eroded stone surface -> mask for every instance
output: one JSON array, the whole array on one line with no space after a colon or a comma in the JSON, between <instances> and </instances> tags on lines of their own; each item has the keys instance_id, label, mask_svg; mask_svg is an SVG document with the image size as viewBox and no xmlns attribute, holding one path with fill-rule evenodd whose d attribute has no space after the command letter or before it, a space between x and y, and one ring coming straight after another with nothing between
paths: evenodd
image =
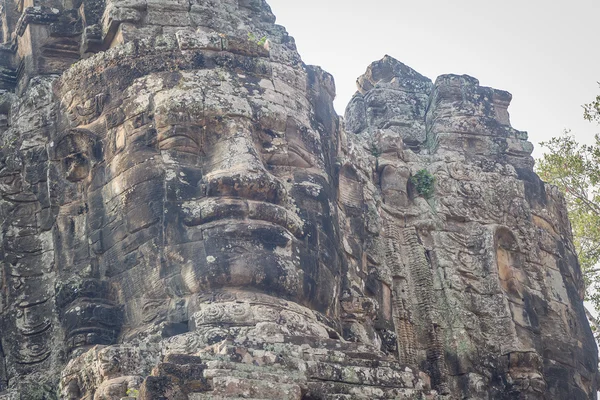
<instances>
[{"instance_id":1,"label":"eroded stone surface","mask_svg":"<svg viewBox=\"0 0 600 400\"><path fill-rule=\"evenodd\" d=\"M291 39L263 0L122 0L28 3L1 2L0 93L0 219L2 223L2 265L0 399L215 399L238 398L285 399L584 399L596 397L597 352L582 306L583 285L562 197L533 173L532 147L525 133L511 128L507 109L512 97L506 92L480 86L475 78L445 74L434 82L389 56L372 64L363 75L343 121L334 112L335 83L321 68L304 65ZM426 200L410 178L425 169L435 178L433 195Z\"/></svg>"}]
</instances>

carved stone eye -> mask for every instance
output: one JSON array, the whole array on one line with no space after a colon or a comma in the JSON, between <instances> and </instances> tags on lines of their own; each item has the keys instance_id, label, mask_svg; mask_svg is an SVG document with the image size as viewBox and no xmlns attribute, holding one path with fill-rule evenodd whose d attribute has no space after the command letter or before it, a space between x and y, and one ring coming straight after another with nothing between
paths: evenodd
<instances>
[{"instance_id":1,"label":"carved stone eye","mask_svg":"<svg viewBox=\"0 0 600 400\"><path fill-rule=\"evenodd\" d=\"M74 182L79 181L84 179L88 176L90 168L90 163L86 155L82 153L78 153L67 156L63 161L64 168L66 175L66 177L69 181Z\"/></svg>"},{"instance_id":2,"label":"carved stone eye","mask_svg":"<svg viewBox=\"0 0 600 400\"><path fill-rule=\"evenodd\" d=\"M62 166L66 179L72 182L77 182L83 180L88 176L93 164L94 160L101 158L101 150L92 133L87 131L78 130L71 132L63 137L56 146L56 158L61 161Z\"/></svg>"},{"instance_id":3,"label":"carved stone eye","mask_svg":"<svg viewBox=\"0 0 600 400\"><path fill-rule=\"evenodd\" d=\"M264 159L267 165L272 166L279 166L301 168L310 168L314 166L314 156L304 143L303 136L307 136L307 130L299 125L294 121L290 119L286 128L286 132L278 133L268 129L258 132L257 136Z\"/></svg>"},{"instance_id":4,"label":"carved stone eye","mask_svg":"<svg viewBox=\"0 0 600 400\"><path fill-rule=\"evenodd\" d=\"M175 150L181 152L199 155L202 153L202 143L203 127L197 126L175 126L158 132L158 146L160 150Z\"/></svg>"}]
</instances>

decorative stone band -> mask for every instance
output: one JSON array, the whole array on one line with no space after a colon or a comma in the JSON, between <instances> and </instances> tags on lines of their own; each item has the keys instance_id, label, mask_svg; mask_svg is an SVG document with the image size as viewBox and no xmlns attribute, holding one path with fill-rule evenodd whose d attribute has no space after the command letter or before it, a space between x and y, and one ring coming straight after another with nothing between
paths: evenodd
<instances>
[{"instance_id":1,"label":"decorative stone band","mask_svg":"<svg viewBox=\"0 0 600 400\"><path fill-rule=\"evenodd\" d=\"M269 57L269 40L259 41L250 40L246 37L237 37L217 32L206 33L200 30L196 31L190 27L179 31L176 33L179 46L181 50L196 50L200 49L205 50L228 51L253 57ZM102 40L104 48L114 47L114 45L123 43L114 42L118 36L121 24L128 23L135 23L143 19L143 14L141 10L123 6L118 2L112 1L108 3L102 18ZM184 23L182 26L188 25Z\"/></svg>"},{"instance_id":2,"label":"decorative stone band","mask_svg":"<svg viewBox=\"0 0 600 400\"><path fill-rule=\"evenodd\" d=\"M183 30L175 32L180 50L188 50L199 49L206 50L227 51L252 57L269 57L268 41L263 45L247 39L238 37L221 34L216 32L208 33L200 31L194 32L192 31Z\"/></svg>"},{"instance_id":3,"label":"decorative stone band","mask_svg":"<svg viewBox=\"0 0 600 400\"><path fill-rule=\"evenodd\" d=\"M111 74L118 68L124 68L135 65L139 73L145 74L151 72L155 73L171 69L187 70L223 66L229 68L243 68L247 74L252 74L258 77L271 77L273 67L268 58L268 54L261 56L249 56L241 50L243 46L232 46L233 41L227 41L227 48L220 52L208 49L190 49L188 42L179 41L176 35L164 34L147 41L131 41L122 46L116 47L81 61L66 70L58 82L59 93L61 86L89 85L98 78L99 72L108 79L115 79ZM144 58L147 62L142 65L136 64L136 59ZM181 52L179 57L173 57L173 52ZM98 71L98 64L105 66L102 70ZM182 46L187 50L181 50ZM121 78L126 79L127 75Z\"/></svg>"},{"instance_id":4,"label":"decorative stone band","mask_svg":"<svg viewBox=\"0 0 600 400\"><path fill-rule=\"evenodd\" d=\"M287 336L301 335L314 337L329 338L333 333L334 329L322 323L314 311L295 303L267 295L258 293L238 291L223 291L201 295L195 300L199 303L191 306L197 310L190 318L189 324L192 331L204 331L208 328L218 328L223 330L221 337L235 337L239 327L248 327L252 329L244 334L247 335L270 337L274 335ZM209 345L213 343L205 343Z\"/></svg>"}]
</instances>

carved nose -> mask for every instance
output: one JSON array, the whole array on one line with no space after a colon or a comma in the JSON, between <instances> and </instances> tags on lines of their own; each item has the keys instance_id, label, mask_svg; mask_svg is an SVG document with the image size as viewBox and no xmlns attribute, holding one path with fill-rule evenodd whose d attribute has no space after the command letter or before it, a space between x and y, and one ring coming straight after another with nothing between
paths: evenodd
<instances>
[{"instance_id":1,"label":"carved nose","mask_svg":"<svg viewBox=\"0 0 600 400\"><path fill-rule=\"evenodd\" d=\"M210 197L237 197L251 200L262 201L280 205L286 201L287 193L283 183L267 171L260 152L257 148L250 132L239 132L238 134L218 144L214 149L210 163L210 171L205 175L206 195Z\"/></svg>"}]
</instances>

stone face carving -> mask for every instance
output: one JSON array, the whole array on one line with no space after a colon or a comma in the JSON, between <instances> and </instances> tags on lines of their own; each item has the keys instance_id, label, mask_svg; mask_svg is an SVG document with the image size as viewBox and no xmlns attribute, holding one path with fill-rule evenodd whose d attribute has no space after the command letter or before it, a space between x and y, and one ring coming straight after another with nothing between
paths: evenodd
<instances>
[{"instance_id":1,"label":"stone face carving","mask_svg":"<svg viewBox=\"0 0 600 400\"><path fill-rule=\"evenodd\" d=\"M357 80L358 91L350 102L346 116L346 128L351 132L359 134L369 128L384 129L391 131L402 138L405 145L418 145L426 141L425 116L429 103L429 96L432 85L431 80L425 77L403 64L395 62L393 58L387 56L379 62L374 63L369 67L366 73Z\"/></svg>"},{"instance_id":2,"label":"stone face carving","mask_svg":"<svg viewBox=\"0 0 600 400\"><path fill-rule=\"evenodd\" d=\"M582 307L583 286L562 197L533 173L527 134L511 128L508 115L509 93L479 86L474 77L446 75L433 82L389 56L372 64L358 81L358 89L342 120L333 112L334 79L319 68L303 64L293 42L262 0L108 1L21 4L1 10L0 87L0 216L2 236L0 399L120 399L137 392L138 399L271 398L276 399L457 398L596 398L597 350ZM410 177L425 169L435 178L432 197L424 199Z\"/></svg>"}]
</instances>

